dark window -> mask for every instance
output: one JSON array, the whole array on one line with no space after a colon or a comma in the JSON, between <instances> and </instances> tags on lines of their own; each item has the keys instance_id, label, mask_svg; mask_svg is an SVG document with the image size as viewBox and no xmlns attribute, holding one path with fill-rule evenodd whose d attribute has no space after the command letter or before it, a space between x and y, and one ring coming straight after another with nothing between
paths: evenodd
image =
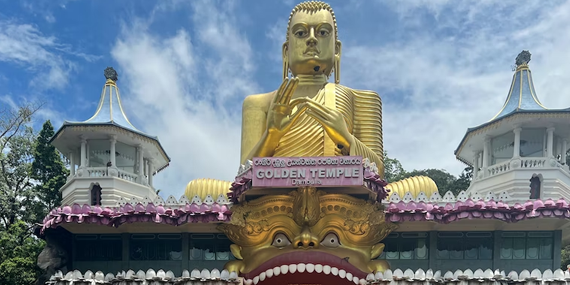
<instances>
[{"instance_id":1,"label":"dark window","mask_svg":"<svg viewBox=\"0 0 570 285\"><path fill-rule=\"evenodd\" d=\"M190 234L189 259L192 260L203 260L207 261L220 260L231 260L235 259L230 251L230 246L232 243L225 235L221 234Z\"/></svg>"},{"instance_id":2,"label":"dark window","mask_svg":"<svg viewBox=\"0 0 570 285\"><path fill-rule=\"evenodd\" d=\"M91 191L91 205L93 206L97 205L97 206L101 205L102 188L97 184L96 184L92 186Z\"/></svg>"},{"instance_id":3,"label":"dark window","mask_svg":"<svg viewBox=\"0 0 570 285\"><path fill-rule=\"evenodd\" d=\"M379 257L379 259L391 259L412 260L410 259L423 260L428 259L428 250L429 242L428 233L420 232L422 233L392 233L381 242L385 244L384 252Z\"/></svg>"},{"instance_id":4,"label":"dark window","mask_svg":"<svg viewBox=\"0 0 570 285\"><path fill-rule=\"evenodd\" d=\"M540 194L541 182L539 177L537 176L535 176L530 179L530 199L538 199L540 198Z\"/></svg>"},{"instance_id":5,"label":"dark window","mask_svg":"<svg viewBox=\"0 0 570 285\"><path fill-rule=\"evenodd\" d=\"M438 232L436 258L438 259L465 260L463 259L472 260L488 260L493 258L493 234L490 232Z\"/></svg>"},{"instance_id":6,"label":"dark window","mask_svg":"<svg viewBox=\"0 0 570 285\"><path fill-rule=\"evenodd\" d=\"M552 232L503 232L501 238L501 244L500 259L517 259L519 260L524 259L553 259L553 250L554 236Z\"/></svg>"},{"instance_id":7,"label":"dark window","mask_svg":"<svg viewBox=\"0 0 570 285\"><path fill-rule=\"evenodd\" d=\"M122 240L120 235L76 235L74 238L75 261L118 261L122 260Z\"/></svg>"},{"instance_id":8,"label":"dark window","mask_svg":"<svg viewBox=\"0 0 570 285\"><path fill-rule=\"evenodd\" d=\"M130 237L130 260L182 260L182 249L181 234L132 234Z\"/></svg>"}]
</instances>

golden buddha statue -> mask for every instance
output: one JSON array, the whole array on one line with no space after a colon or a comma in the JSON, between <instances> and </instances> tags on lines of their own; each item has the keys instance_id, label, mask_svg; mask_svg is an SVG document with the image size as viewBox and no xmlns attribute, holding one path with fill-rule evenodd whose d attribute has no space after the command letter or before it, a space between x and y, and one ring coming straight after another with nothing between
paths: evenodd
<instances>
[{"instance_id":1,"label":"golden buddha statue","mask_svg":"<svg viewBox=\"0 0 570 285\"><path fill-rule=\"evenodd\" d=\"M384 177L382 129L382 105L380 97L375 92L352 89L339 84L340 76L341 43L338 39L336 18L332 9L327 3L311 1L298 4L290 14L285 42L282 49L283 63L283 82L277 90L272 92L247 96L243 102L242 119L241 164L255 157L292 157L358 155L368 159L376 164L380 177ZM428 196L438 191L434 182L428 177L420 176L389 184L386 188L391 190L390 195L397 193L402 198L408 191L415 196L422 191ZM214 197L227 193L231 182L208 179L196 179L187 185L185 193L188 198L198 197L204 199L207 192ZM329 83L328 78L334 73L334 83ZM288 78L291 72L294 78Z\"/></svg>"},{"instance_id":2,"label":"golden buddha statue","mask_svg":"<svg viewBox=\"0 0 570 285\"><path fill-rule=\"evenodd\" d=\"M298 157L350 155L366 157L377 165L379 174L383 177L384 173L383 160L381 100L376 92L351 89L339 84L340 78L341 43L338 39L336 19L334 13L328 4L320 2L304 2L294 8L289 19L286 40L282 47L283 59L283 83L278 90L268 93L248 96L243 102L241 158L242 163L255 157ZM335 83L329 83L328 78L334 72ZM289 72L294 77L289 79Z\"/></svg>"},{"instance_id":3,"label":"golden buddha statue","mask_svg":"<svg viewBox=\"0 0 570 285\"><path fill-rule=\"evenodd\" d=\"M298 4L290 15L285 42L283 46L283 83L276 91L246 97L243 104L241 159L243 164L255 157L361 156L376 164L380 177L384 176L382 133L382 104L379 96L375 92L352 89L340 84L341 43L338 39L336 19L331 7L323 2L311 1ZM220 225L218 229L225 233L234 243L230 248L237 260L226 263L226 269L237 272L247 280L246 284L293 284L290 273L295 273L294 280L309 284L349 284L365 282L366 275L389 268L387 261L375 259L382 253L384 246L381 241L398 226L386 221L381 203L372 199L368 201L347 195L349 189L340 193L328 193L314 187L300 187L288 194L270 194L253 200L234 204L231 208L232 216L230 221ZM208 195L215 197L229 192L231 182L208 179L197 179L188 184L185 195L190 199L204 199ZM385 186L401 197L408 191L415 196L421 192L429 196L438 189L429 177L420 176L406 179ZM329 83L328 78L334 73L334 83ZM323 274L306 274L314 272Z\"/></svg>"}]
</instances>

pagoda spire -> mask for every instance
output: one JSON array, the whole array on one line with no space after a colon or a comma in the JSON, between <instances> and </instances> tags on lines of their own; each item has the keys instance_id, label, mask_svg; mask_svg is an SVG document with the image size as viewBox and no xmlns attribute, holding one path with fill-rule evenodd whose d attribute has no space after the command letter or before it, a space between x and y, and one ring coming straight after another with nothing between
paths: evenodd
<instances>
[{"instance_id":1,"label":"pagoda spire","mask_svg":"<svg viewBox=\"0 0 570 285\"><path fill-rule=\"evenodd\" d=\"M531 59L531 55L528 50L524 50L515 58L516 67L509 92L505 101L505 103L501 109L491 120L492 121L516 111L525 110L529 111L532 110L546 110L547 108L542 105L537 96L535 90L531 72L528 65Z\"/></svg>"},{"instance_id":2,"label":"pagoda spire","mask_svg":"<svg viewBox=\"0 0 570 285\"><path fill-rule=\"evenodd\" d=\"M111 67L107 67L104 71L104 75L106 79L101 95L99 103L94 115L83 123L113 123L128 129L139 132L141 132L132 125L124 111L122 106L119 89L116 83L118 80L118 73Z\"/></svg>"}]
</instances>

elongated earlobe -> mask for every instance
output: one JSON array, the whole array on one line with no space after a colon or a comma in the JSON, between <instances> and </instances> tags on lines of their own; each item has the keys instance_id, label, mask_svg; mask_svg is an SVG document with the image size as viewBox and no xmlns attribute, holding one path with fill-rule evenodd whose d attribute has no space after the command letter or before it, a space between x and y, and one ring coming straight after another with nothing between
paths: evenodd
<instances>
[{"instance_id":1,"label":"elongated earlobe","mask_svg":"<svg viewBox=\"0 0 570 285\"><path fill-rule=\"evenodd\" d=\"M342 46L340 41L337 41L336 44L336 49L334 67L334 73L335 83L338 84L340 83L340 68L341 52L341 48Z\"/></svg>"},{"instance_id":2,"label":"elongated earlobe","mask_svg":"<svg viewBox=\"0 0 570 285\"><path fill-rule=\"evenodd\" d=\"M284 79L288 78L289 73L288 58L287 54L288 50L288 42L286 42L283 44L282 51L283 69L283 79L286 80Z\"/></svg>"}]
</instances>

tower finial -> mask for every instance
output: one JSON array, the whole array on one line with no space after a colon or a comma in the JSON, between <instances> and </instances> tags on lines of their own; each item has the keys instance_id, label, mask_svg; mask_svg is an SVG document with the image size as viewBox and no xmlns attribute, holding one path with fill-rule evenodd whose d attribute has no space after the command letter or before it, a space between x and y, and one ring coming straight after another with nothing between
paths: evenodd
<instances>
[{"instance_id":1,"label":"tower finial","mask_svg":"<svg viewBox=\"0 0 570 285\"><path fill-rule=\"evenodd\" d=\"M115 82L118 80L118 76L116 71L111 67L108 67L104 70L104 74L105 78L109 80L109 79Z\"/></svg>"},{"instance_id":2,"label":"tower finial","mask_svg":"<svg viewBox=\"0 0 570 285\"><path fill-rule=\"evenodd\" d=\"M528 65L531 59L531 53L527 50L523 50L521 53L520 52L516 58L516 67Z\"/></svg>"}]
</instances>

